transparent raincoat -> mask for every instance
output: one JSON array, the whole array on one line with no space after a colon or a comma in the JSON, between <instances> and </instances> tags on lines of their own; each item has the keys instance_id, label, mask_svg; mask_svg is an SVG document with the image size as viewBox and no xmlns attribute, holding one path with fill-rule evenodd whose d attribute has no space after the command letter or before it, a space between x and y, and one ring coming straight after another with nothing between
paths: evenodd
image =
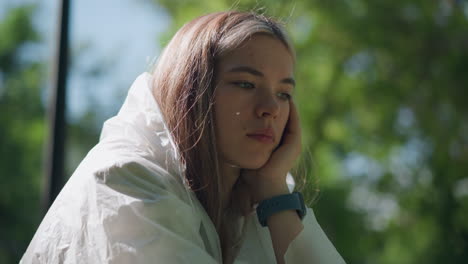
<instances>
[{"instance_id":1,"label":"transparent raincoat","mask_svg":"<svg viewBox=\"0 0 468 264\"><path fill-rule=\"evenodd\" d=\"M189 190L182 177L184 169L178 161L178 154L158 107L151 93L151 74L145 73L138 77L130 89L124 104L118 114L104 123L100 141L88 154L78 167L54 202L40 225L20 263L206 263L221 263L222 259L219 239L213 224L193 192ZM304 228L290 245L285 256L286 263L302 263L332 264L344 262L317 222L312 210L308 208L308 213L303 222ZM261 227L255 213L248 216L246 237L234 263L275 263L275 256L268 228Z\"/></svg>"}]
</instances>

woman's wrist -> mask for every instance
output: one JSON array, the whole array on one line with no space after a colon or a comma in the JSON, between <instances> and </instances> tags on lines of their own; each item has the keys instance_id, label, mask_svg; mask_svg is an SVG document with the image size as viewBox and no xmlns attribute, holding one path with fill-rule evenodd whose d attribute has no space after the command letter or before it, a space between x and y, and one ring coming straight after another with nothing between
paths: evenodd
<instances>
[{"instance_id":1,"label":"woman's wrist","mask_svg":"<svg viewBox=\"0 0 468 264\"><path fill-rule=\"evenodd\" d=\"M268 199L274 198L273 197L285 194L289 194L290 192L287 184L285 182L281 184L273 184L263 185L261 190L259 190L256 196L257 203Z\"/></svg>"},{"instance_id":2,"label":"woman's wrist","mask_svg":"<svg viewBox=\"0 0 468 264\"><path fill-rule=\"evenodd\" d=\"M285 211L295 211L301 220L306 214L306 209L301 193L297 192L292 192L294 193L279 195L274 197L266 200L261 201L258 205L256 209L259 222L262 226L266 226L268 218L275 214Z\"/></svg>"},{"instance_id":3,"label":"woman's wrist","mask_svg":"<svg viewBox=\"0 0 468 264\"><path fill-rule=\"evenodd\" d=\"M284 256L290 244L298 235L304 228L304 227L298 215L294 210L290 210L280 212L269 217L267 223L276 257L277 263L284 263Z\"/></svg>"}]
</instances>

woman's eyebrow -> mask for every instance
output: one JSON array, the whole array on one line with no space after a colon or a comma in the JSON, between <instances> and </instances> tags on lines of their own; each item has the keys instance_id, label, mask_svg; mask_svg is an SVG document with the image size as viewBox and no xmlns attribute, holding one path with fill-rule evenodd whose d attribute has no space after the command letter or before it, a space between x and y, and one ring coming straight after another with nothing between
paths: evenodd
<instances>
[{"instance_id":1,"label":"woman's eyebrow","mask_svg":"<svg viewBox=\"0 0 468 264\"><path fill-rule=\"evenodd\" d=\"M239 67L235 67L229 70L228 72L246 72L256 76L263 77L264 75L263 73L251 67L247 66L237 66Z\"/></svg>"},{"instance_id":2,"label":"woman's eyebrow","mask_svg":"<svg viewBox=\"0 0 468 264\"><path fill-rule=\"evenodd\" d=\"M251 67L247 66L237 66L239 67L230 68L232 69L228 70L229 73L236 72L245 72L251 74L255 76L263 77L264 75L263 73ZM289 84L293 86L295 86L295 81L293 78L289 77L287 78L285 78L280 81L282 83Z\"/></svg>"},{"instance_id":3,"label":"woman's eyebrow","mask_svg":"<svg viewBox=\"0 0 468 264\"><path fill-rule=\"evenodd\" d=\"M281 79L281 83L289 84L293 86L294 88L296 84L296 83L294 79L292 78L286 78L282 80Z\"/></svg>"}]
</instances>

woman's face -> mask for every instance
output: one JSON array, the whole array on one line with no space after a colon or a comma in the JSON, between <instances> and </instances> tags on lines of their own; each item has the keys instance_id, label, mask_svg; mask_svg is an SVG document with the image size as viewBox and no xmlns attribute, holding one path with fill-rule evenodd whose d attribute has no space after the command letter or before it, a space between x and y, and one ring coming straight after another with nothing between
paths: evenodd
<instances>
[{"instance_id":1,"label":"woman's face","mask_svg":"<svg viewBox=\"0 0 468 264\"><path fill-rule=\"evenodd\" d=\"M293 72L293 59L289 51L282 42L270 36L262 34L256 34L249 39L237 49L221 58L216 70L216 80L217 86L215 94L215 121L218 153L222 163L248 169L258 169L266 163L273 151L280 143L283 132L288 120L290 107L290 97L294 87Z\"/></svg>"}]
</instances>

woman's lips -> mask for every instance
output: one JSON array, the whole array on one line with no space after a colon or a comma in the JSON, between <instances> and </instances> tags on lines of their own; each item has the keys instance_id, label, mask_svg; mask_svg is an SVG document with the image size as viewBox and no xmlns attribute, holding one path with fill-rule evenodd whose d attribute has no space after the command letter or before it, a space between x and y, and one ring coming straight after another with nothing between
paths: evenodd
<instances>
[{"instance_id":1,"label":"woman's lips","mask_svg":"<svg viewBox=\"0 0 468 264\"><path fill-rule=\"evenodd\" d=\"M252 139L256 140L263 143L273 143L274 141L273 136L266 134L248 134L247 136Z\"/></svg>"},{"instance_id":2,"label":"woman's lips","mask_svg":"<svg viewBox=\"0 0 468 264\"><path fill-rule=\"evenodd\" d=\"M261 129L260 129L252 131L252 132L247 134L248 137L252 139L256 140L263 143L273 143L275 142L275 138L273 129L269 127Z\"/></svg>"}]
</instances>

